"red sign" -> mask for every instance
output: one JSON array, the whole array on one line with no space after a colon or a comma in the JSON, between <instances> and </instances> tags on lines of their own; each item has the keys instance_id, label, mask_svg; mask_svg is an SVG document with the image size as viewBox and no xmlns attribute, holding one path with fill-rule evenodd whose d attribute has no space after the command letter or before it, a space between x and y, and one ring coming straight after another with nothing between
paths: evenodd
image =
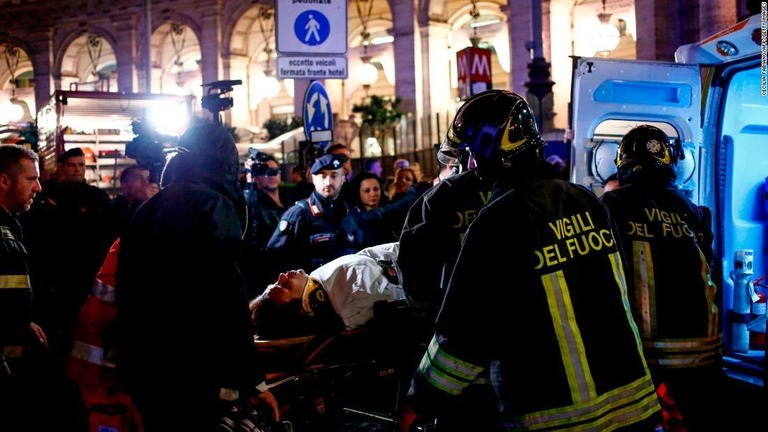
<instances>
[{"instance_id":1,"label":"red sign","mask_svg":"<svg viewBox=\"0 0 768 432\"><path fill-rule=\"evenodd\" d=\"M457 52L457 61L459 92L459 96L461 100L465 100L471 96L480 92L491 89L492 85L491 64L491 50L474 47L469 47Z\"/></svg>"}]
</instances>

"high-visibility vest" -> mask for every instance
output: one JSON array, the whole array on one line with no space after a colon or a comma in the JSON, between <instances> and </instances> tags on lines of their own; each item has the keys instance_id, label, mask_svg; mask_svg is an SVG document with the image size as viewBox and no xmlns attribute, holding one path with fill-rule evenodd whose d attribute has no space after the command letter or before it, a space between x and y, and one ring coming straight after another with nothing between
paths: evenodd
<instances>
[{"instance_id":1,"label":"high-visibility vest","mask_svg":"<svg viewBox=\"0 0 768 432\"><path fill-rule=\"evenodd\" d=\"M115 369L114 350L110 347L109 338L110 327L115 320L117 313L114 303L115 295L115 274L119 244L119 238L111 247L95 279L92 290L81 310L74 336L74 344L66 365L66 375L79 385L83 402L89 412L89 432L100 432L107 430L118 432L143 432L144 428L139 414L130 396L122 391L119 379Z\"/></svg>"},{"instance_id":2,"label":"high-visibility vest","mask_svg":"<svg viewBox=\"0 0 768 432\"><path fill-rule=\"evenodd\" d=\"M74 336L74 344L65 368L68 377L83 387L104 387L116 389L119 385L115 370L114 354L105 338L108 334L110 328L116 317L116 309L114 303L114 276L116 267L119 244L119 238L111 248L99 272L96 276L92 290L81 310Z\"/></svg>"}]
</instances>

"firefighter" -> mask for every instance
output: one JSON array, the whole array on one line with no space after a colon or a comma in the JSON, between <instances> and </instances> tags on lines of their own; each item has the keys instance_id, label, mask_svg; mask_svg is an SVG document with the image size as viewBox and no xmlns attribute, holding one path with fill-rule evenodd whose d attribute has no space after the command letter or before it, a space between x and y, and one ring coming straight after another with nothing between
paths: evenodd
<instances>
[{"instance_id":1,"label":"firefighter","mask_svg":"<svg viewBox=\"0 0 768 432\"><path fill-rule=\"evenodd\" d=\"M498 430L654 430L658 420L659 405L634 324L627 304L622 259L605 210L589 189L555 178L552 168L543 158L545 143L539 136L531 110L521 97L510 97L508 92L489 91L473 96L458 112L452 126L453 146L466 148L476 160L477 169L495 178L494 195L466 232L435 326L435 333L411 383L403 427L415 416L427 417L465 391L475 378L488 369L497 396Z\"/></svg>"},{"instance_id":2,"label":"firefighter","mask_svg":"<svg viewBox=\"0 0 768 432\"><path fill-rule=\"evenodd\" d=\"M621 188L605 193L601 198L618 226L622 244L628 258L630 289L628 296L643 343L647 361L657 384L667 389L667 394L660 393L661 401L672 399L680 410L686 427L692 431L717 428L716 414L720 411L716 401L722 376L721 335L718 323L717 289L711 278L710 265L713 236L708 212L693 203L675 184L677 157L684 157L679 145L672 145L666 133L655 126L640 125L627 133L620 142L616 161Z\"/></svg>"},{"instance_id":3,"label":"firefighter","mask_svg":"<svg viewBox=\"0 0 768 432\"><path fill-rule=\"evenodd\" d=\"M13 145L0 145L0 417L5 424L25 425L31 429L36 428L34 414L41 401L41 393L39 359L42 349L47 347L47 336L41 327L33 321L33 300L30 279L28 253L22 241L21 226L16 215L29 210L35 195L41 191L37 154L21 146Z\"/></svg>"}]
</instances>

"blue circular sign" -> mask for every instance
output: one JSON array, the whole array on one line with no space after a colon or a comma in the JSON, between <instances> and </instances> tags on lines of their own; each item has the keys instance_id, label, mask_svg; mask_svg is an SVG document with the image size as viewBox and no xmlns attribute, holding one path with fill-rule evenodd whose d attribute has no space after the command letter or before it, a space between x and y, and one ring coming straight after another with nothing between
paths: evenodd
<instances>
[{"instance_id":1,"label":"blue circular sign","mask_svg":"<svg viewBox=\"0 0 768 432\"><path fill-rule=\"evenodd\" d=\"M330 23L327 17L317 10L307 10L298 15L294 23L294 32L298 40L304 44L310 46L320 45L327 40L330 34Z\"/></svg>"},{"instance_id":2,"label":"blue circular sign","mask_svg":"<svg viewBox=\"0 0 768 432\"><path fill-rule=\"evenodd\" d=\"M324 148L329 144L330 138L324 139L316 137L332 135L333 125L333 115L328 95L322 83L318 81L312 81L308 87L305 94L304 100L303 119L306 139L313 142Z\"/></svg>"}]
</instances>

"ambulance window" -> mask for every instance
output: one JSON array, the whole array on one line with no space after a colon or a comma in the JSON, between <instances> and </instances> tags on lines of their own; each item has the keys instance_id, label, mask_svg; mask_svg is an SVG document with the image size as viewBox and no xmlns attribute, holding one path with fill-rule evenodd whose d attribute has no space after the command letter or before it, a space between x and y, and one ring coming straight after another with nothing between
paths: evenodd
<instances>
[{"instance_id":1,"label":"ambulance window","mask_svg":"<svg viewBox=\"0 0 768 432\"><path fill-rule=\"evenodd\" d=\"M675 128L671 125L663 122L651 121L644 122L635 119L631 120L606 120L602 122L595 128L594 140L612 140L621 141L622 137L633 128L642 124L646 124L658 127L664 131L669 136L670 140L677 139L679 135Z\"/></svg>"}]
</instances>

